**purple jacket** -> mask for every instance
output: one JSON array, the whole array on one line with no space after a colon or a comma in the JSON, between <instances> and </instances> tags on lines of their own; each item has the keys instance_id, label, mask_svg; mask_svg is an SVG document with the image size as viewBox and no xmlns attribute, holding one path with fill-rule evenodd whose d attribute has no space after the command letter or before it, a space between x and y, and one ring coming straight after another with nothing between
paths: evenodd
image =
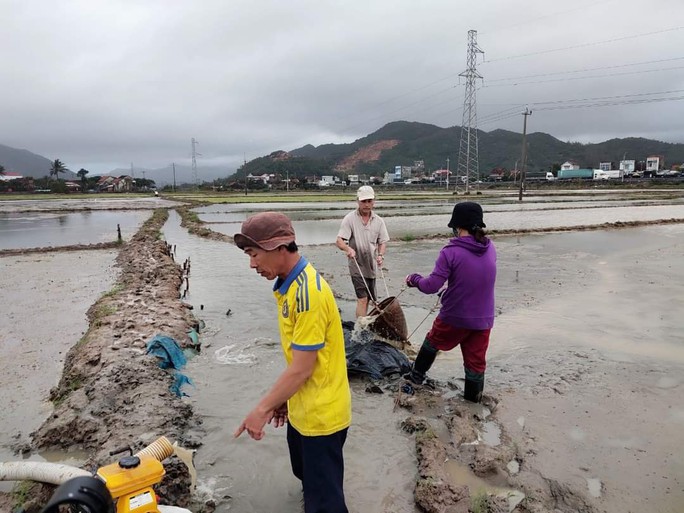
<instances>
[{"instance_id":1,"label":"purple jacket","mask_svg":"<svg viewBox=\"0 0 684 513\"><path fill-rule=\"evenodd\" d=\"M494 294L496 274L496 249L488 238L484 243L479 243L471 236L450 239L447 245L442 248L430 276L417 279L417 287L422 293L431 294L438 292L446 281L448 285L441 299L442 306L438 318L453 327L479 330L492 328L495 314L495 299Z\"/></svg>"}]
</instances>

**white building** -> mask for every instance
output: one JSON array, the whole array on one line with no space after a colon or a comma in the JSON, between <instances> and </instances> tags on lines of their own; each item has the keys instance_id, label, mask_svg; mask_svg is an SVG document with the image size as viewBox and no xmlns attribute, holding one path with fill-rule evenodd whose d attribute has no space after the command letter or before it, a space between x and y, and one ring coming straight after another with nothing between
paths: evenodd
<instances>
[{"instance_id":1,"label":"white building","mask_svg":"<svg viewBox=\"0 0 684 513\"><path fill-rule=\"evenodd\" d=\"M600 162L599 169L602 171L611 171L613 167L613 163L611 162Z\"/></svg>"},{"instance_id":2,"label":"white building","mask_svg":"<svg viewBox=\"0 0 684 513\"><path fill-rule=\"evenodd\" d=\"M6 171L4 175L0 175L0 181L8 181L23 178L23 176L17 173L13 172Z\"/></svg>"},{"instance_id":3,"label":"white building","mask_svg":"<svg viewBox=\"0 0 684 513\"><path fill-rule=\"evenodd\" d=\"M619 170L624 172L622 173L627 174L631 174L635 172L636 168L636 161L634 160L621 160L619 164Z\"/></svg>"},{"instance_id":4,"label":"white building","mask_svg":"<svg viewBox=\"0 0 684 513\"><path fill-rule=\"evenodd\" d=\"M569 170L580 169L580 165L577 162L573 161L567 161L561 165L561 170Z\"/></svg>"},{"instance_id":5,"label":"white building","mask_svg":"<svg viewBox=\"0 0 684 513\"><path fill-rule=\"evenodd\" d=\"M664 157L659 155L652 155L647 158L646 163L646 171L652 171L650 172L658 171L664 168Z\"/></svg>"}]
</instances>

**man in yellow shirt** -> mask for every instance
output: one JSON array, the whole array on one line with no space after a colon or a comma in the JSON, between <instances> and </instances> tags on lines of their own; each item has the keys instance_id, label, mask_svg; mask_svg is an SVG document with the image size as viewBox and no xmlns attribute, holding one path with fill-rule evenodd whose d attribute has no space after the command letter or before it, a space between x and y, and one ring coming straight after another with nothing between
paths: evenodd
<instances>
[{"instance_id":1,"label":"man in yellow shirt","mask_svg":"<svg viewBox=\"0 0 684 513\"><path fill-rule=\"evenodd\" d=\"M299 255L293 227L288 217L278 212L264 212L248 218L242 225L240 233L234 235L235 244L250 257L250 267L266 279L275 281L273 290L278 306L281 343L287 366L271 389L247 416L235 432L235 438L245 431L255 440L263 439L265 425L272 422L277 428L287 423L287 437L293 474L303 482L305 513L347 513L343 489L344 464L343 449L351 419L351 396L348 382L343 332L339 312L330 287L307 260Z\"/></svg>"}]
</instances>

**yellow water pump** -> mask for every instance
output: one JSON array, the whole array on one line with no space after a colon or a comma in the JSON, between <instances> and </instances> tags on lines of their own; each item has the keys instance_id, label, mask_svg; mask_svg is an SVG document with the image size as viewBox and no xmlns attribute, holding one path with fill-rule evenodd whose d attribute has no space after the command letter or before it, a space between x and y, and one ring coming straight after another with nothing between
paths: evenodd
<instances>
[{"instance_id":1,"label":"yellow water pump","mask_svg":"<svg viewBox=\"0 0 684 513\"><path fill-rule=\"evenodd\" d=\"M127 450L132 454L122 457L116 462L99 468L96 475L103 480L116 504L116 513L159 513L157 497L152 487L161 481L165 473L162 461L173 454L174 448L166 437L161 437L152 444L135 454L128 448L111 452L112 456Z\"/></svg>"}]
</instances>

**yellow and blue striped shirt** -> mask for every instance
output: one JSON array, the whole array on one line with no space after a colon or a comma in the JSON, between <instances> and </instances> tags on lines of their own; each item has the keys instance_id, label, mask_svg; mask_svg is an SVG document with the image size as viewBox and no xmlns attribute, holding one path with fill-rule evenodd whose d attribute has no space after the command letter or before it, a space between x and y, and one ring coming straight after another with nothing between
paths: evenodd
<instances>
[{"instance_id":1,"label":"yellow and blue striped shirt","mask_svg":"<svg viewBox=\"0 0 684 513\"><path fill-rule=\"evenodd\" d=\"M308 351L317 351L317 361L312 375L288 401L288 413L290 424L304 436L320 436L334 433L349 426L351 421L351 396L348 382L343 330L339 313L333 294L328 284L305 258L301 258L286 278L277 280L274 286L274 292L279 308L279 325L282 348L288 365L292 362L293 350Z\"/></svg>"}]
</instances>

